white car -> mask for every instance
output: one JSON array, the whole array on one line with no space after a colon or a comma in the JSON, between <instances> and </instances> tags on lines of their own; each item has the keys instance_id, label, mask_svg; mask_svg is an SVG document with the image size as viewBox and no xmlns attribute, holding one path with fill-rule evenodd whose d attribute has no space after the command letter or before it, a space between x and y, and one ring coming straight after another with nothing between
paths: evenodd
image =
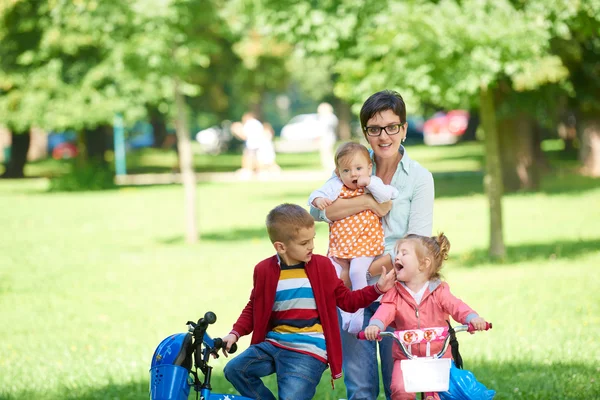
<instances>
[{"instance_id":1,"label":"white car","mask_svg":"<svg viewBox=\"0 0 600 400\"><path fill-rule=\"evenodd\" d=\"M319 119L317 113L312 114L302 114L294 117L282 128L279 139L275 144L276 151L280 153L296 153L318 151L322 140L327 131L327 126Z\"/></svg>"}]
</instances>

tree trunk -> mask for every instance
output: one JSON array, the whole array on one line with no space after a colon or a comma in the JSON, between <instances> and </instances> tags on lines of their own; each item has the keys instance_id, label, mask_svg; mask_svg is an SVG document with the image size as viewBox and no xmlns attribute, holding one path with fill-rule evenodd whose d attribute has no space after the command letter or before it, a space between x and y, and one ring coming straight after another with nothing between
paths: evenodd
<instances>
[{"instance_id":1,"label":"tree trunk","mask_svg":"<svg viewBox=\"0 0 600 400\"><path fill-rule=\"evenodd\" d=\"M154 147L157 148L161 148L165 144L165 140L167 136L167 128L166 124L165 117L157 108L153 107L149 107L148 111L150 119L150 123L153 129Z\"/></svg>"},{"instance_id":2,"label":"tree trunk","mask_svg":"<svg viewBox=\"0 0 600 400\"><path fill-rule=\"evenodd\" d=\"M503 184L502 179L502 168L500 160L500 156L499 141L493 96L489 87L481 85L480 98L481 122L485 132L486 174L484 180L485 188L488 199L490 214L490 237L489 254L492 259L503 259L505 256L505 248L503 238L502 207Z\"/></svg>"},{"instance_id":3,"label":"tree trunk","mask_svg":"<svg viewBox=\"0 0 600 400\"><path fill-rule=\"evenodd\" d=\"M514 118L505 118L501 119L497 119L498 141L500 154L500 161L502 165L502 174L503 192L514 192L520 189L521 185L516 167L517 163L517 159L518 135L516 126L516 122ZM487 130L486 132L486 141L487 139Z\"/></svg>"},{"instance_id":4,"label":"tree trunk","mask_svg":"<svg viewBox=\"0 0 600 400\"><path fill-rule=\"evenodd\" d=\"M197 214L196 213L196 181L193 166L193 160L190 139L187 124L187 116L185 99L179 88L179 80L175 78L174 94L177 113L176 122L176 128L177 142L181 173L185 196L185 202L186 242L192 244L198 242Z\"/></svg>"},{"instance_id":5,"label":"tree trunk","mask_svg":"<svg viewBox=\"0 0 600 400\"><path fill-rule=\"evenodd\" d=\"M0 177L5 178L24 178L24 169L27 159L31 138L29 130L18 132L11 131L11 142L10 159L6 164L4 173Z\"/></svg>"},{"instance_id":6,"label":"tree trunk","mask_svg":"<svg viewBox=\"0 0 600 400\"><path fill-rule=\"evenodd\" d=\"M582 120L582 140L580 154L581 160L583 165L582 172L587 175L594 177L600 177L600 118L590 118Z\"/></svg>"},{"instance_id":7,"label":"tree trunk","mask_svg":"<svg viewBox=\"0 0 600 400\"><path fill-rule=\"evenodd\" d=\"M339 121L338 126L338 138L343 141L349 141L352 135L351 126L351 121L352 117L350 105L342 100L338 100L336 107Z\"/></svg>"},{"instance_id":8,"label":"tree trunk","mask_svg":"<svg viewBox=\"0 0 600 400\"><path fill-rule=\"evenodd\" d=\"M477 139L476 134L477 128L479 124L479 110L475 109L471 109L469 112L469 117L467 127L464 133L461 137L460 141L473 141Z\"/></svg>"},{"instance_id":9,"label":"tree trunk","mask_svg":"<svg viewBox=\"0 0 600 400\"><path fill-rule=\"evenodd\" d=\"M86 145L87 155L87 159L96 163L103 165L107 164L104 156L108 146L108 140L109 136L112 131L112 127L107 125L102 125L92 129L85 129L84 134Z\"/></svg>"},{"instance_id":10,"label":"tree trunk","mask_svg":"<svg viewBox=\"0 0 600 400\"><path fill-rule=\"evenodd\" d=\"M498 122L499 138L503 177L504 192L514 192L518 190L535 190L539 188L540 177L538 165L536 163L538 159L535 148L541 146L534 135L535 123L531 117L524 114L520 114L512 118L503 119Z\"/></svg>"}]
</instances>

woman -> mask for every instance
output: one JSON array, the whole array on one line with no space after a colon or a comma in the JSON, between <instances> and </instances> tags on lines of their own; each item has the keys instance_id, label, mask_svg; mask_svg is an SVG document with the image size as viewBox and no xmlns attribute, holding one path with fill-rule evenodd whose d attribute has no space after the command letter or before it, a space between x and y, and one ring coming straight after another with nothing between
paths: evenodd
<instances>
[{"instance_id":1,"label":"woman","mask_svg":"<svg viewBox=\"0 0 600 400\"><path fill-rule=\"evenodd\" d=\"M322 211L311 206L311 213L315 219L328 222L341 219L368 209L383 217L383 224L385 236L385 252L381 260L376 260L368 272L375 272L378 264L390 262L395 258L394 245L397 240L410 233L431 236L432 232L434 189L433 177L429 171L410 158L401 143L406 139L407 128L405 103L400 94L393 91L385 90L374 94L365 101L360 112L360 120L363 133L372 150L371 156L374 164L374 174L386 184L395 186L401 194L395 200L380 204L370 195L359 196L351 199L339 199ZM352 335L342 331L343 353L343 368L348 400L375 399L379 393L379 384L377 360L377 342L382 362L381 369L385 388L386 398L390 400L390 383L393 364L392 355L392 344L388 341L375 342L359 341ZM374 302L364 313L363 330L379 305L379 302Z\"/></svg>"}]
</instances>

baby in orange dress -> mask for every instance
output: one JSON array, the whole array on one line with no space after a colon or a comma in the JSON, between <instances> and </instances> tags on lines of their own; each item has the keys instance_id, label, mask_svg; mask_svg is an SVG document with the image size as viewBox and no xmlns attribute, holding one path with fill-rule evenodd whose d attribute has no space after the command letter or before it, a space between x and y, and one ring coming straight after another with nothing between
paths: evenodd
<instances>
[{"instance_id":1,"label":"baby in orange dress","mask_svg":"<svg viewBox=\"0 0 600 400\"><path fill-rule=\"evenodd\" d=\"M370 210L365 210L348 217L330 223L329 244L328 254L337 270L339 276L352 290L357 290L367 286L367 271L373 260L384 252L384 233L380 218ZM372 163L368 149L359 143L347 142L339 147L335 155L335 174L340 179L330 180L322 187L312 193L309 199L309 203L322 210L333 203L337 198L350 198L369 193L379 202L391 200L398 196L398 190L392 186L386 185L376 176L372 175ZM363 326L364 310L362 309L353 314L342 311L342 327L351 333L358 333Z\"/></svg>"}]
</instances>

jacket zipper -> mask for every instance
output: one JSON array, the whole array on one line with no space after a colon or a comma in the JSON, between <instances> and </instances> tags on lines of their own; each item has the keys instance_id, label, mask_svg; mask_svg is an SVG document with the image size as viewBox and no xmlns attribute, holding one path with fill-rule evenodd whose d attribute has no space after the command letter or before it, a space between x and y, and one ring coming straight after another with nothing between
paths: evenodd
<instances>
[{"instance_id":1,"label":"jacket zipper","mask_svg":"<svg viewBox=\"0 0 600 400\"><path fill-rule=\"evenodd\" d=\"M417 329L420 329L420 325L419 312L418 307L415 306L415 313L417 320Z\"/></svg>"},{"instance_id":2,"label":"jacket zipper","mask_svg":"<svg viewBox=\"0 0 600 400\"><path fill-rule=\"evenodd\" d=\"M415 313L417 320L417 329L422 329L420 328L420 324L419 311L418 306L415 306ZM418 354L421 354L420 345L420 343L418 343L417 346L417 350Z\"/></svg>"}]
</instances>

